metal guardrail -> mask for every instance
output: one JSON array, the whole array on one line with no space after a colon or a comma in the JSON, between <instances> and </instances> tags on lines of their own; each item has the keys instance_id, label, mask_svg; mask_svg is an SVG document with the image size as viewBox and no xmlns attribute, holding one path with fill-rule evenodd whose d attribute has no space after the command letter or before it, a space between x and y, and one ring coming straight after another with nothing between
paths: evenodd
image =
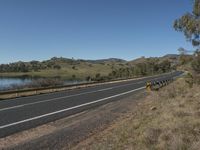
<instances>
[{"instance_id":1,"label":"metal guardrail","mask_svg":"<svg viewBox=\"0 0 200 150\"><path fill-rule=\"evenodd\" d=\"M151 81L146 83L146 88L148 91L152 91L156 90L156 91L163 87L168 85L169 84L175 80L172 78L171 79L167 79L159 81Z\"/></svg>"},{"instance_id":2,"label":"metal guardrail","mask_svg":"<svg viewBox=\"0 0 200 150\"><path fill-rule=\"evenodd\" d=\"M48 93L60 91L65 90L76 88L78 88L90 86L101 84L107 83L109 82L113 82L126 80L137 79L135 78L128 78L124 79L122 78L120 79L116 79L108 81L98 81L86 82L77 84L73 84L57 86L52 86L36 88L22 89L6 91L0 91L0 99L14 98L22 96L28 96L32 95Z\"/></svg>"},{"instance_id":3,"label":"metal guardrail","mask_svg":"<svg viewBox=\"0 0 200 150\"><path fill-rule=\"evenodd\" d=\"M97 85L106 83L119 81L130 80L134 80L140 78L147 78L148 76L145 77L129 78L113 79L115 80L105 81L98 81L82 83L78 84L74 84L58 86L53 86L37 88L22 89L6 91L0 91L0 99L17 98L15 97L27 96L41 94L49 93L71 89L84 87ZM155 77L160 75L158 74L159 75L155 75ZM166 73L164 74L168 74L170 73ZM152 84L150 87L152 88Z\"/></svg>"},{"instance_id":4,"label":"metal guardrail","mask_svg":"<svg viewBox=\"0 0 200 150\"><path fill-rule=\"evenodd\" d=\"M18 93L30 92L35 91L49 90L53 89L52 90L65 88L76 87L82 86L86 85L84 86L90 85L99 84L111 82L120 81L127 80L136 79L138 78L120 78L122 79L117 79L105 81L95 81L80 83L64 85L54 86L43 87L35 88L20 89L16 90L2 91L0 91L0 95L4 95Z\"/></svg>"},{"instance_id":5,"label":"metal guardrail","mask_svg":"<svg viewBox=\"0 0 200 150\"><path fill-rule=\"evenodd\" d=\"M22 89L16 90L4 91L0 91L0 95L11 94L16 93L20 93L34 91L38 91L45 90L54 89L65 88L77 86L87 85L91 84L95 84L97 82L89 82L87 83L73 84L68 85L56 86L52 86L44 87L36 88Z\"/></svg>"},{"instance_id":6,"label":"metal guardrail","mask_svg":"<svg viewBox=\"0 0 200 150\"><path fill-rule=\"evenodd\" d=\"M4 91L0 91L0 95L4 95L11 94L19 93L20 95L20 93L29 92L34 92L34 90L37 94L37 91L48 90L52 90L50 89L54 90L57 89L66 88L75 87L82 86L86 85L85 86L89 85L100 84L105 83L119 81L128 80L137 79L141 77L136 77L137 78L122 78L116 79L105 81L97 81L87 82L76 84L72 84L57 86L50 86L46 87L34 88L22 89L14 90ZM146 77L142 77L143 78L149 77L147 75ZM157 76L159 75L154 75ZM168 74L167 72L166 74Z\"/></svg>"}]
</instances>

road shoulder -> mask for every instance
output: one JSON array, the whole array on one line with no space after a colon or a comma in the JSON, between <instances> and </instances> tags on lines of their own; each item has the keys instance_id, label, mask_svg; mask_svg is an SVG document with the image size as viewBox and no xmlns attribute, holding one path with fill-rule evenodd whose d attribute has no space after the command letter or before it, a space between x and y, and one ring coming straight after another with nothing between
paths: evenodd
<instances>
[{"instance_id":1,"label":"road shoulder","mask_svg":"<svg viewBox=\"0 0 200 150\"><path fill-rule=\"evenodd\" d=\"M146 94L143 90L139 92L134 94L133 95L123 99L109 103L105 105L86 111L82 112L82 113L65 118L44 125L28 130L0 139L0 149L30 149L28 150L35 149L57 149L70 148L74 146L84 140L99 132L104 130L110 126L115 122L120 121L120 119L126 117L142 100Z\"/></svg>"}]
</instances>

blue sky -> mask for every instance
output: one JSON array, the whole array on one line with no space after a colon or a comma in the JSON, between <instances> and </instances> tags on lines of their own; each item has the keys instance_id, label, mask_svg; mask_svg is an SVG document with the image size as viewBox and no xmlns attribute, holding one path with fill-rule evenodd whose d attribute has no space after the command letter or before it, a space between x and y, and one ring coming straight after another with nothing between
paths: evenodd
<instances>
[{"instance_id":1,"label":"blue sky","mask_svg":"<svg viewBox=\"0 0 200 150\"><path fill-rule=\"evenodd\" d=\"M192 11L192 1L188 0L0 0L0 63L6 63L18 61L43 60L48 59L55 56L60 57L87 59L120 58L130 60L143 56L149 57L152 56L161 56L166 54L177 53L177 48L182 47L192 49L191 44L185 40L183 34L175 31L172 26L174 20L182 15L186 12Z\"/></svg>"}]
</instances>

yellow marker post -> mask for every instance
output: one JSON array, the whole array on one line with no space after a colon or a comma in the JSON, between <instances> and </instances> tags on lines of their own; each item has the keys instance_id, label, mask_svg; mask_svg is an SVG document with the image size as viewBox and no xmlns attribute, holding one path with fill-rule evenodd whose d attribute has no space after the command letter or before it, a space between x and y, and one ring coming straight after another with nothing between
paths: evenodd
<instances>
[{"instance_id":1,"label":"yellow marker post","mask_svg":"<svg viewBox=\"0 0 200 150\"><path fill-rule=\"evenodd\" d=\"M149 91L151 91L151 82L147 82L146 85L146 89Z\"/></svg>"}]
</instances>

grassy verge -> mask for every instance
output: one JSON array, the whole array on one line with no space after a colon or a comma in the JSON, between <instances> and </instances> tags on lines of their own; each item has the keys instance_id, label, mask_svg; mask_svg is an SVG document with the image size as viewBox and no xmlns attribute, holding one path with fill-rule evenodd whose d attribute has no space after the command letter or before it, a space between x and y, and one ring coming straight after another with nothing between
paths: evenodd
<instances>
[{"instance_id":1,"label":"grassy verge","mask_svg":"<svg viewBox=\"0 0 200 150\"><path fill-rule=\"evenodd\" d=\"M81 143L81 147L85 147L85 149L132 149L136 150L155 149L163 149L182 150L187 149L196 150L200 148L200 86L194 84L192 88L184 79L180 79L157 92L150 92L145 101L145 102L139 104L136 110L135 110L125 119L120 122L115 124L108 129L98 135L96 135L87 141Z\"/></svg>"}]
</instances>

